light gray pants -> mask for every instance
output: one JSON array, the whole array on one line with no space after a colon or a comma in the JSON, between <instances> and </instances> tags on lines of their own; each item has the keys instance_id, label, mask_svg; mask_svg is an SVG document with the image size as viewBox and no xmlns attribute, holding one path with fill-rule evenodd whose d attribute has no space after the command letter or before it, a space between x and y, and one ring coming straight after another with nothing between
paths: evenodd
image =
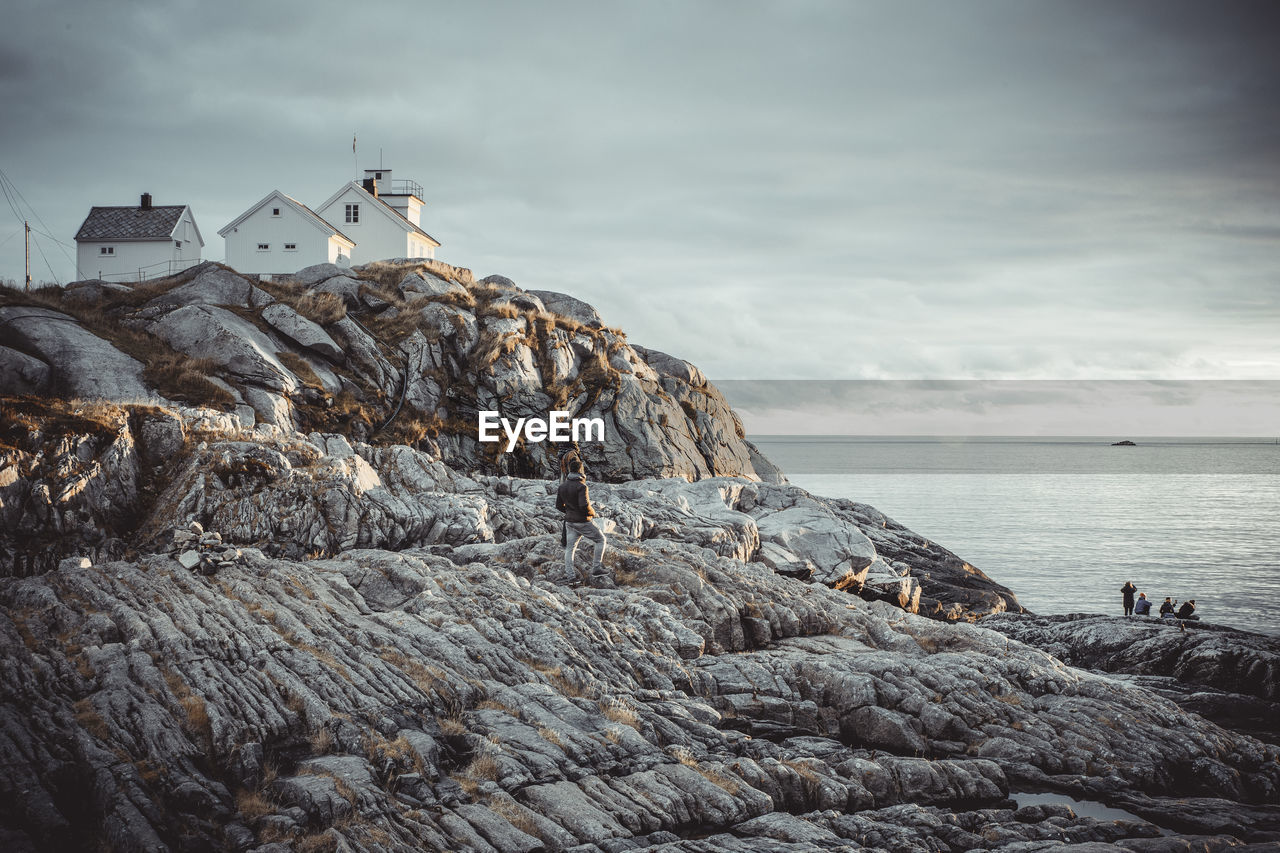
<instances>
[{"instance_id":1,"label":"light gray pants","mask_svg":"<svg viewBox=\"0 0 1280 853\"><path fill-rule=\"evenodd\" d=\"M594 542L591 571L592 576L606 574L602 562L602 558L606 548L606 540L603 534L591 520L582 523L566 522L565 559L566 574L570 579L578 576L573 565L574 554L580 537Z\"/></svg>"}]
</instances>

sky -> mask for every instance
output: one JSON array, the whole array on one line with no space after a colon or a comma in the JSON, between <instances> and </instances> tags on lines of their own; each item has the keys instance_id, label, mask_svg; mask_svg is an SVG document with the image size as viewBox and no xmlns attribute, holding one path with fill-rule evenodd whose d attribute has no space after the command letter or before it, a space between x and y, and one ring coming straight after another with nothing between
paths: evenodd
<instances>
[{"instance_id":1,"label":"sky","mask_svg":"<svg viewBox=\"0 0 1280 853\"><path fill-rule=\"evenodd\" d=\"M406 3L78 2L9 0L0 41L0 166L39 217L32 225L68 245L91 205L134 204L144 190L159 204L190 203L206 241L205 258L223 258L218 230L274 188L316 206L361 170L381 164L425 187L424 228L442 243L437 258L531 288L565 291L590 302L638 343L689 359L715 380L1280 380L1280 5L1268 2L779 0ZM37 233L32 272L38 280L73 278L73 250ZM0 205L0 279L22 277L22 226Z\"/></svg>"}]
</instances>

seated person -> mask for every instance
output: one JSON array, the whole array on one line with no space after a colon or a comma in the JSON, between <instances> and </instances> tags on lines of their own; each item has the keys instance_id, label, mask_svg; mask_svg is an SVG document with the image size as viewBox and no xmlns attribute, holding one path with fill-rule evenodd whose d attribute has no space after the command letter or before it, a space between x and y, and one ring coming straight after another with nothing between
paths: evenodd
<instances>
[{"instance_id":1,"label":"seated person","mask_svg":"<svg viewBox=\"0 0 1280 853\"><path fill-rule=\"evenodd\" d=\"M1138 599L1135 604L1134 611L1136 615L1148 616L1150 614L1151 606L1151 602L1146 598L1145 593L1140 593Z\"/></svg>"},{"instance_id":2,"label":"seated person","mask_svg":"<svg viewBox=\"0 0 1280 853\"><path fill-rule=\"evenodd\" d=\"M1160 606L1159 611L1160 618L1172 618L1175 611L1174 605L1170 597L1166 597L1164 601Z\"/></svg>"},{"instance_id":3,"label":"seated person","mask_svg":"<svg viewBox=\"0 0 1280 853\"><path fill-rule=\"evenodd\" d=\"M1194 598L1184 602L1177 612L1177 618L1187 620L1197 620L1200 618L1194 614L1196 607Z\"/></svg>"}]
</instances>

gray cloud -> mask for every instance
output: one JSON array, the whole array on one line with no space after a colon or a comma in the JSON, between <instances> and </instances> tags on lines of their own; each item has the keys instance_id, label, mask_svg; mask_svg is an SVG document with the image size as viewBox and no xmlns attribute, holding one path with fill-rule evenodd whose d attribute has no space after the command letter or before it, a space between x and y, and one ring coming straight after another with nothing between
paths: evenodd
<instances>
[{"instance_id":1,"label":"gray cloud","mask_svg":"<svg viewBox=\"0 0 1280 853\"><path fill-rule=\"evenodd\" d=\"M1280 374L1280 259L1274 248L1280 187L1280 33L1274 4L989 2L983 4L779 2L382 4L356 15L341 3L111 4L19 2L0 41L0 90L8 113L25 119L0 126L3 167L60 238L68 242L90 204L130 203L141 191L193 205L213 258L222 256L216 230L273 187L315 204L353 174L350 133L358 131L361 169L384 148L386 164L427 186L426 228L443 242L442 259L586 298L639 342L686 356L717 377L1273 377ZM0 244L0 271L21 273L20 239ZM59 278L71 267L46 243ZM0 242L19 226L0 218Z\"/></svg>"}]
</instances>

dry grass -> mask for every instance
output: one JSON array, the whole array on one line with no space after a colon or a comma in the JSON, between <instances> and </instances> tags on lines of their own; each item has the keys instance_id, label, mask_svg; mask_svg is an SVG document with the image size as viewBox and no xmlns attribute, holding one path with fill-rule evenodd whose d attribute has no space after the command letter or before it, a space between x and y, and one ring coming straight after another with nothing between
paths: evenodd
<instances>
[{"instance_id":1,"label":"dry grass","mask_svg":"<svg viewBox=\"0 0 1280 853\"><path fill-rule=\"evenodd\" d=\"M144 365L143 378L151 385L161 390L167 397L198 404L230 405L236 401L233 395L224 388L210 381L209 377L216 374L217 364L211 359L194 359L179 353L169 353L158 355Z\"/></svg>"},{"instance_id":2,"label":"dry grass","mask_svg":"<svg viewBox=\"0 0 1280 853\"><path fill-rule=\"evenodd\" d=\"M241 815L250 820L275 812L275 804L269 797L259 791L242 790L236 793L236 809Z\"/></svg>"},{"instance_id":3,"label":"dry grass","mask_svg":"<svg viewBox=\"0 0 1280 853\"><path fill-rule=\"evenodd\" d=\"M501 711L513 717L519 718L519 711L506 704L496 700L491 699L487 699L480 702L475 706L477 710L494 710Z\"/></svg>"},{"instance_id":4,"label":"dry grass","mask_svg":"<svg viewBox=\"0 0 1280 853\"><path fill-rule=\"evenodd\" d=\"M288 351L280 351L276 353L277 359L306 385L323 392L324 390L321 380L312 367L304 358L295 353Z\"/></svg>"},{"instance_id":5,"label":"dry grass","mask_svg":"<svg viewBox=\"0 0 1280 853\"><path fill-rule=\"evenodd\" d=\"M110 730L105 721L87 697L76 702L74 706L76 722L86 731L99 740L106 741L110 735Z\"/></svg>"},{"instance_id":6,"label":"dry grass","mask_svg":"<svg viewBox=\"0 0 1280 853\"><path fill-rule=\"evenodd\" d=\"M560 736L553 730L543 725L539 725L536 730L541 737L548 742L558 747L563 747L564 743Z\"/></svg>"},{"instance_id":7,"label":"dry grass","mask_svg":"<svg viewBox=\"0 0 1280 853\"><path fill-rule=\"evenodd\" d=\"M701 775L724 790L731 795L735 795L741 790L741 784L737 779L713 769L705 767L697 764L696 768Z\"/></svg>"},{"instance_id":8,"label":"dry grass","mask_svg":"<svg viewBox=\"0 0 1280 853\"><path fill-rule=\"evenodd\" d=\"M338 840L330 830L315 832L297 839L292 843L292 849L298 853L332 853L338 849Z\"/></svg>"},{"instance_id":9,"label":"dry grass","mask_svg":"<svg viewBox=\"0 0 1280 853\"><path fill-rule=\"evenodd\" d=\"M314 756L326 755L331 751L334 744L334 740L331 731L327 728L322 727L313 734L310 740L311 751Z\"/></svg>"},{"instance_id":10,"label":"dry grass","mask_svg":"<svg viewBox=\"0 0 1280 853\"><path fill-rule=\"evenodd\" d=\"M298 313L318 324L323 326L335 323L345 318L347 311L345 303L342 297L334 293L315 291L308 291L298 298L294 306Z\"/></svg>"},{"instance_id":11,"label":"dry grass","mask_svg":"<svg viewBox=\"0 0 1280 853\"><path fill-rule=\"evenodd\" d=\"M497 779L499 767L495 758L490 753L484 753L475 757L455 780L468 795L473 798L477 795L480 783L486 781L493 781Z\"/></svg>"},{"instance_id":12,"label":"dry grass","mask_svg":"<svg viewBox=\"0 0 1280 853\"><path fill-rule=\"evenodd\" d=\"M505 820L518 830L535 838L539 838L537 823L529 810L520 806L510 795L503 794L494 796L489 805L490 810Z\"/></svg>"},{"instance_id":13,"label":"dry grass","mask_svg":"<svg viewBox=\"0 0 1280 853\"><path fill-rule=\"evenodd\" d=\"M635 710L617 702L610 702L602 706L602 712L605 717L614 722L639 730L640 717Z\"/></svg>"}]
</instances>

